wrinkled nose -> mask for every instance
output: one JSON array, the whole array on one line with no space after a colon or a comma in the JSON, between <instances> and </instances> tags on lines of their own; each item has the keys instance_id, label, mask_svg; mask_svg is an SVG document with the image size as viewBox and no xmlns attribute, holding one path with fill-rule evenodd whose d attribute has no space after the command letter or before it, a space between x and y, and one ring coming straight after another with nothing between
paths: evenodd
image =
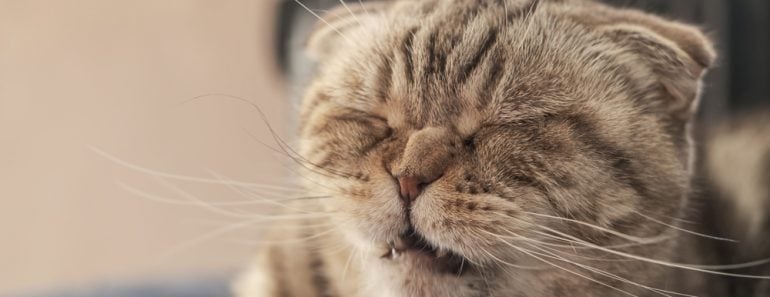
<instances>
[{"instance_id":1,"label":"wrinkled nose","mask_svg":"<svg viewBox=\"0 0 770 297\"><path fill-rule=\"evenodd\" d=\"M441 177L451 162L454 148L453 144L458 143L457 137L449 129L434 127L429 127L415 132L410 135L404 148L401 158L397 162L392 170L392 174L398 181L399 193L401 200L406 207L410 207L414 202L424 191L426 187Z\"/></svg>"},{"instance_id":2,"label":"wrinkled nose","mask_svg":"<svg viewBox=\"0 0 770 297\"><path fill-rule=\"evenodd\" d=\"M400 191L400 197L405 206L409 207L414 200L419 196L424 188L435 180L427 180L427 179L415 176L403 176L398 178L398 180Z\"/></svg>"}]
</instances>

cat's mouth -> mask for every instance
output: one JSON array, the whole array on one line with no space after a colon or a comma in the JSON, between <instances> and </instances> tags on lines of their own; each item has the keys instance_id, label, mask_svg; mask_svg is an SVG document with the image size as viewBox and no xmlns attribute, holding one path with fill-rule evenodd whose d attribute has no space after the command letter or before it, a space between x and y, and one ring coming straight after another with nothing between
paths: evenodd
<instances>
[{"instance_id":1,"label":"cat's mouth","mask_svg":"<svg viewBox=\"0 0 770 297\"><path fill-rule=\"evenodd\" d=\"M410 261L406 258L418 259L423 262L429 263L436 271L461 275L471 269L472 265L466 258L448 249L436 247L427 240L418 232L414 228L410 228L395 240L388 243L389 249L381 258L393 261Z\"/></svg>"}]
</instances>

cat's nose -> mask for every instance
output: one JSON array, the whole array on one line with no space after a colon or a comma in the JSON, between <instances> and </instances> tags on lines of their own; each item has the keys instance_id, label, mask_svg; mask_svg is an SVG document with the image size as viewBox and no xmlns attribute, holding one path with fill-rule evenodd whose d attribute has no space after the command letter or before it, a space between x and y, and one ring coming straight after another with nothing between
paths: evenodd
<instances>
[{"instance_id":1,"label":"cat's nose","mask_svg":"<svg viewBox=\"0 0 770 297\"><path fill-rule=\"evenodd\" d=\"M409 208L424 191L427 186L440 178L451 163L455 147L452 143L457 143L458 138L450 129L439 127L426 127L409 135L401 157L389 172L397 179L399 188L399 195L404 205Z\"/></svg>"},{"instance_id":2,"label":"cat's nose","mask_svg":"<svg viewBox=\"0 0 770 297\"><path fill-rule=\"evenodd\" d=\"M400 176L398 180L400 192L400 197L405 206L408 207L413 203L422 192L424 188L436 179L431 180L427 178L416 176Z\"/></svg>"}]
</instances>

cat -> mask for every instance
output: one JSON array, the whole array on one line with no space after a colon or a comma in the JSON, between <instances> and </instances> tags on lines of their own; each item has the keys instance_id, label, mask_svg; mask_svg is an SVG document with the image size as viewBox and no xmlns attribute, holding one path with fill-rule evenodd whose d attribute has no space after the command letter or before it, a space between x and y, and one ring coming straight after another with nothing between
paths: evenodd
<instances>
[{"instance_id":1,"label":"cat","mask_svg":"<svg viewBox=\"0 0 770 297\"><path fill-rule=\"evenodd\" d=\"M403 0L344 5L325 14L307 41L307 51L320 65L306 89L300 114L299 151L283 148L300 165L302 180L312 196L286 206L286 220L276 224L249 272L243 275L234 288L238 297L329 296L351 297L600 296L709 296L711 279L756 275L730 275L725 266L697 266L703 262L683 262L700 252L692 244L700 240L723 241L727 239L689 230L683 221L692 216L696 153L691 136L703 76L717 58L711 42L697 27L636 11L585 0Z\"/></svg>"}]
</instances>

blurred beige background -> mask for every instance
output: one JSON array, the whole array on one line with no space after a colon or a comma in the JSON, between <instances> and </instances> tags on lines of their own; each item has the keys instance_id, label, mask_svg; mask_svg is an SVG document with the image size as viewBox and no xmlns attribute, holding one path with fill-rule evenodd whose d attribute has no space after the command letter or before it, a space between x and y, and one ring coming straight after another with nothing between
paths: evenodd
<instances>
[{"instance_id":1,"label":"blurred beige background","mask_svg":"<svg viewBox=\"0 0 770 297\"><path fill-rule=\"evenodd\" d=\"M249 136L268 142L272 140L257 114L245 104L219 96L211 96L185 103L190 98L209 93L223 93L244 97L261 106L280 133L290 135L286 123L290 109L272 56L275 0L146 0L124 1L83 0L57 1L25 0L0 0L0 202L0 293L79 286L101 281L231 271L248 260L253 247L247 240L258 236L259 228L228 233L190 245L185 243L238 220L215 214L201 207L165 204L140 197L117 186L120 181L147 192L183 199L150 175L135 171L89 150L90 145L135 164L163 172L210 177L212 171L234 179L273 183L282 179L284 168L274 155ZM178 187L209 202L244 199L226 187L175 182Z\"/></svg>"}]
</instances>

